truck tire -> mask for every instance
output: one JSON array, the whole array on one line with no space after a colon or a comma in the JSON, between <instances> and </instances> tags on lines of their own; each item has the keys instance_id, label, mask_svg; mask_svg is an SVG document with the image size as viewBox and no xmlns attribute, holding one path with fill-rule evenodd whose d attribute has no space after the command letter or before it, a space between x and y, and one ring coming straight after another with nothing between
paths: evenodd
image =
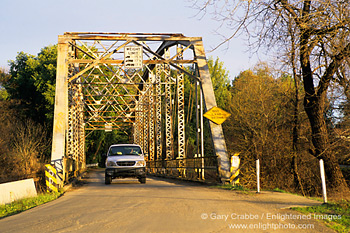
<instances>
[{"instance_id":1,"label":"truck tire","mask_svg":"<svg viewBox=\"0 0 350 233\"><path fill-rule=\"evenodd\" d=\"M139 177L139 181L141 184L145 184L146 182L146 177L141 177L140 179Z\"/></svg>"},{"instance_id":2,"label":"truck tire","mask_svg":"<svg viewBox=\"0 0 350 233\"><path fill-rule=\"evenodd\" d=\"M108 185L106 184L111 184L112 180L112 177L107 175L105 175L105 184Z\"/></svg>"}]
</instances>

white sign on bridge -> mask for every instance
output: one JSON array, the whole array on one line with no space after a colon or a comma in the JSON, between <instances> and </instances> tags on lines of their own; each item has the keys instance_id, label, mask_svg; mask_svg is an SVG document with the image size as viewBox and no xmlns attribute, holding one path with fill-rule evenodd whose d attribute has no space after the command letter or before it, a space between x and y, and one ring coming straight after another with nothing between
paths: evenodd
<instances>
[{"instance_id":1,"label":"white sign on bridge","mask_svg":"<svg viewBox=\"0 0 350 233\"><path fill-rule=\"evenodd\" d=\"M125 68L131 68L138 69L143 67L143 47L141 46L125 46L124 51L124 62Z\"/></svg>"}]
</instances>

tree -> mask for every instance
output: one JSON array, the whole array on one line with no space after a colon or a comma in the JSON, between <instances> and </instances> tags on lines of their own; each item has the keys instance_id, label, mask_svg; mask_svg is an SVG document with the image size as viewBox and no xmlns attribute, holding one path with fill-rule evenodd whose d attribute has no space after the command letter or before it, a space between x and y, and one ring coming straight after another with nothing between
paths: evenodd
<instances>
[{"instance_id":1,"label":"tree","mask_svg":"<svg viewBox=\"0 0 350 233\"><path fill-rule=\"evenodd\" d=\"M196 5L201 7L201 12L213 7L215 16L225 24L234 30L228 40L239 32L246 32L255 48L264 47L270 49L275 48L279 49L281 53L286 55L288 51L286 47L273 47L291 40L290 27L294 27L293 35L295 43L295 54L299 57L298 62L301 72L305 93L304 98L304 107L310 123L313 148L309 148L314 157L325 160L325 168L329 187L334 193L338 191L348 193L349 189L341 172L337 159L331 149L325 117L325 107L328 88L336 73L350 54L350 26L350 5L349 1L325 0L307 0L299 1L277 0L251 1L213 1L209 0L202 2L196 1Z\"/></svg>"},{"instance_id":2,"label":"tree","mask_svg":"<svg viewBox=\"0 0 350 233\"><path fill-rule=\"evenodd\" d=\"M224 63L217 58L214 60L211 56L208 60L208 66L212 82L217 104L219 107L225 109L227 104L227 100L230 99L231 94L229 90L230 86L229 73L225 67L224 68Z\"/></svg>"},{"instance_id":3,"label":"tree","mask_svg":"<svg viewBox=\"0 0 350 233\"><path fill-rule=\"evenodd\" d=\"M0 68L0 100L6 100L8 98L8 94L6 90L3 86L3 83L7 81L8 80L10 76L5 70L5 69Z\"/></svg>"},{"instance_id":4,"label":"tree","mask_svg":"<svg viewBox=\"0 0 350 233\"><path fill-rule=\"evenodd\" d=\"M251 70L247 70L240 73L234 80L230 89L231 95L231 99L227 99L227 109L232 115L223 125L226 139L229 150L233 153L240 152L240 156L242 161L242 184L249 186L255 181L255 160L260 159L264 173L270 178L263 181L264 187L275 188L277 183L279 188L290 190L293 180L290 175L292 170L291 167L292 154L291 127L293 123L293 102L294 84L290 76L283 76L276 78L272 75L272 70L265 64L259 64ZM284 182L275 182L279 180Z\"/></svg>"},{"instance_id":5,"label":"tree","mask_svg":"<svg viewBox=\"0 0 350 233\"><path fill-rule=\"evenodd\" d=\"M55 87L57 50L56 46L49 46L42 49L40 53L36 56L30 55L23 52L18 53L16 59L10 62L10 77L3 84L11 99L19 100L21 104L22 109L28 117L41 124L47 124L51 128L52 128Z\"/></svg>"},{"instance_id":6,"label":"tree","mask_svg":"<svg viewBox=\"0 0 350 233\"><path fill-rule=\"evenodd\" d=\"M103 167L105 162L104 160L107 152L110 145L114 144L123 143L127 143L131 140L129 140L129 135L124 133L123 131L114 130L111 132L107 132L99 130L97 130L92 132L87 136L85 144L86 144L86 159L87 163L94 163L98 162L101 167ZM125 129L127 130L130 135L131 133L131 129Z\"/></svg>"},{"instance_id":7,"label":"tree","mask_svg":"<svg viewBox=\"0 0 350 233\"><path fill-rule=\"evenodd\" d=\"M42 165L40 162L47 162L47 159L45 157L45 153L50 144L50 140L47 140L46 134L45 130L43 126L29 119L13 124L12 141L11 139L12 158L16 158L19 162L17 166L21 170L22 170L25 176L27 176L35 172L39 171Z\"/></svg>"},{"instance_id":8,"label":"tree","mask_svg":"<svg viewBox=\"0 0 350 233\"><path fill-rule=\"evenodd\" d=\"M340 44L333 43L338 42L337 37L342 35L344 30L349 32L346 28L350 22L347 16L349 8L348 3L342 3L338 1L327 1L319 2L305 1L301 7L291 5L286 1L281 1L280 9L291 16L291 18L299 30L299 45L300 61L305 92L304 103L304 107L309 119L312 131L312 141L315 149L312 152L315 157L324 159L327 176L330 181L329 186L335 191L348 191L348 188L335 156L330 149L330 146L326 124L324 117L324 111L326 102L327 92L330 82L341 65L350 54L350 43ZM316 87L314 80L314 76L319 77L319 83ZM318 62L313 62L313 58L318 60ZM297 7L295 10L290 7ZM300 11L302 14L295 14ZM323 53L328 55L324 57ZM323 67L316 67L319 65ZM341 18L346 17L344 20Z\"/></svg>"},{"instance_id":9,"label":"tree","mask_svg":"<svg viewBox=\"0 0 350 233\"><path fill-rule=\"evenodd\" d=\"M43 126L29 119L26 119L19 110L18 105L19 105L18 101L12 100L0 100L0 178L0 182L6 182L30 177L42 169L42 163L47 162L46 154L50 140L46 138L47 133Z\"/></svg>"}]
</instances>

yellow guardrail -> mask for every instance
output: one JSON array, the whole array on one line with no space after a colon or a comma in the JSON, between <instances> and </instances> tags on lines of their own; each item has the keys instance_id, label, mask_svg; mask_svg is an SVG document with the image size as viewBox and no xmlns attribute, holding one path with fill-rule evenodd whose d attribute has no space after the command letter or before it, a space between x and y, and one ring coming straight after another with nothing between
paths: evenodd
<instances>
[{"instance_id":1,"label":"yellow guardrail","mask_svg":"<svg viewBox=\"0 0 350 233\"><path fill-rule=\"evenodd\" d=\"M57 180L57 172L55 168L52 165L48 164L46 165L45 166L45 177L46 181L47 191L51 191L58 192L58 188L59 186Z\"/></svg>"}]
</instances>

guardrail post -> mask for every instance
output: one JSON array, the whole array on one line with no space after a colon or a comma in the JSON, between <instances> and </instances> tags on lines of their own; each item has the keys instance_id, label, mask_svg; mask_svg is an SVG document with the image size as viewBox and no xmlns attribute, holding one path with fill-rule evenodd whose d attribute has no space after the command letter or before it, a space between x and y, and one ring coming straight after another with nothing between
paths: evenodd
<instances>
[{"instance_id":1,"label":"guardrail post","mask_svg":"<svg viewBox=\"0 0 350 233\"><path fill-rule=\"evenodd\" d=\"M257 183L257 193L260 193L260 162L258 158L256 161L256 167Z\"/></svg>"},{"instance_id":2,"label":"guardrail post","mask_svg":"<svg viewBox=\"0 0 350 233\"><path fill-rule=\"evenodd\" d=\"M320 159L319 164L320 162L320 172L322 184L322 191L324 203L327 203L327 196L326 185L325 172L324 167L324 163L323 159Z\"/></svg>"}]
</instances>

